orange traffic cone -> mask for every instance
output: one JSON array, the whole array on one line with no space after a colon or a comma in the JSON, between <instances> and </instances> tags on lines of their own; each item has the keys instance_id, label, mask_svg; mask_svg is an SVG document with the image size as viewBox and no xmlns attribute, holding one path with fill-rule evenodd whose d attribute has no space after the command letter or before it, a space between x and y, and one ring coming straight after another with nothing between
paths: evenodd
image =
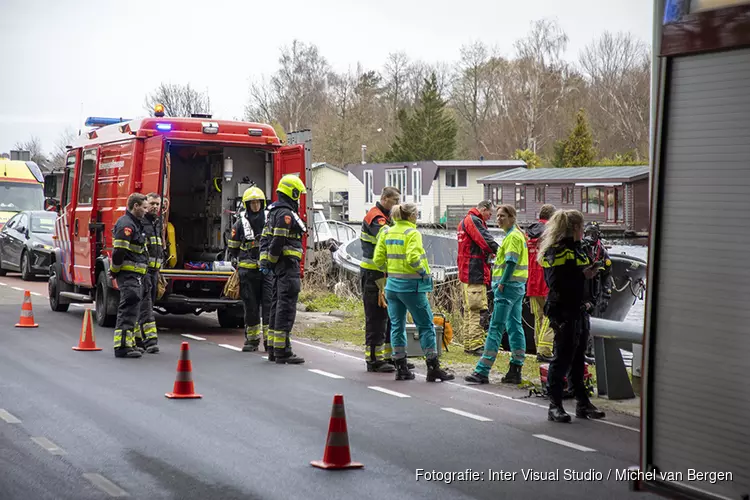
<instances>
[{"instance_id":1,"label":"orange traffic cone","mask_svg":"<svg viewBox=\"0 0 750 500\"><path fill-rule=\"evenodd\" d=\"M172 399L187 399L202 398L202 395L194 393L194 384L192 378L192 365L189 354L189 342L182 342L180 357L178 361L176 378L174 384L173 392L164 394L166 397Z\"/></svg>"},{"instance_id":2,"label":"orange traffic cone","mask_svg":"<svg viewBox=\"0 0 750 500\"><path fill-rule=\"evenodd\" d=\"M32 306L30 293L27 289L24 294L24 299L22 305L19 322L15 327L24 328L37 328L39 325L34 322L34 319Z\"/></svg>"},{"instance_id":3,"label":"orange traffic cone","mask_svg":"<svg viewBox=\"0 0 750 500\"><path fill-rule=\"evenodd\" d=\"M79 345L76 347L72 347L73 350L80 351L100 351L103 349L96 346L94 329L93 327L92 314L91 309L87 308L84 314L80 336L79 341Z\"/></svg>"},{"instance_id":4,"label":"orange traffic cone","mask_svg":"<svg viewBox=\"0 0 750 500\"><path fill-rule=\"evenodd\" d=\"M334 396L326 446L324 452L324 456L322 461L312 461L311 464L316 467L326 469L338 469L361 468L365 466L363 464L351 461L343 397L343 395L338 394Z\"/></svg>"}]
</instances>

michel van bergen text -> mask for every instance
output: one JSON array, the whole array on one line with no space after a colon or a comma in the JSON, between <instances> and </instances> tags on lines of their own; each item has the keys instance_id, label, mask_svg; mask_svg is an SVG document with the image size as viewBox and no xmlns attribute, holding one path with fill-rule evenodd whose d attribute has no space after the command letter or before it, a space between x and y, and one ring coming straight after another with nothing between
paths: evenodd
<instances>
[{"instance_id":1,"label":"michel van bergen text","mask_svg":"<svg viewBox=\"0 0 750 500\"><path fill-rule=\"evenodd\" d=\"M416 469L414 478L418 481L435 481L447 483L467 481L560 481L566 482L585 481L645 481L655 480L662 481L689 482L705 482L713 484L720 482L733 480L732 472L701 472L694 469L689 469L684 472L642 472L637 470L623 469L610 469L603 471L592 469L584 470L564 469L539 470L522 468L518 471L496 470L477 471L470 469L459 471L440 471L420 469Z\"/></svg>"}]
</instances>

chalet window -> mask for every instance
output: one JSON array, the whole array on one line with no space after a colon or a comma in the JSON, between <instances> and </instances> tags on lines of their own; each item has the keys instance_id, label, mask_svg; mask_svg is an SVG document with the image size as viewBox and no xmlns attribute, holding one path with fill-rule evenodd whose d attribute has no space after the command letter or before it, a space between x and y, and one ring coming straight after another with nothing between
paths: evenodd
<instances>
[{"instance_id":1,"label":"chalet window","mask_svg":"<svg viewBox=\"0 0 750 500\"><path fill-rule=\"evenodd\" d=\"M572 187L561 187L561 200L562 204L574 204L574 191Z\"/></svg>"},{"instance_id":2,"label":"chalet window","mask_svg":"<svg viewBox=\"0 0 750 500\"><path fill-rule=\"evenodd\" d=\"M545 186L536 186L535 189L535 203L545 203Z\"/></svg>"},{"instance_id":3,"label":"chalet window","mask_svg":"<svg viewBox=\"0 0 750 500\"><path fill-rule=\"evenodd\" d=\"M516 186L515 191L515 207L518 212L526 212L526 186Z\"/></svg>"},{"instance_id":4,"label":"chalet window","mask_svg":"<svg viewBox=\"0 0 750 500\"><path fill-rule=\"evenodd\" d=\"M412 171L412 186L413 202L416 204L420 204L422 200L422 172L420 168L413 168Z\"/></svg>"},{"instance_id":5,"label":"chalet window","mask_svg":"<svg viewBox=\"0 0 750 500\"><path fill-rule=\"evenodd\" d=\"M403 168L401 169L387 169L385 172L385 180L386 186L394 187L398 189L402 194L406 194L407 180L407 170Z\"/></svg>"},{"instance_id":6,"label":"chalet window","mask_svg":"<svg viewBox=\"0 0 750 500\"><path fill-rule=\"evenodd\" d=\"M490 188L490 199L496 206L502 204L502 186L496 185Z\"/></svg>"},{"instance_id":7,"label":"chalet window","mask_svg":"<svg viewBox=\"0 0 750 500\"><path fill-rule=\"evenodd\" d=\"M600 214L605 212L605 194L603 188L586 187L581 189L581 210L583 213L594 214Z\"/></svg>"},{"instance_id":8,"label":"chalet window","mask_svg":"<svg viewBox=\"0 0 750 500\"><path fill-rule=\"evenodd\" d=\"M372 170L364 170L364 179L365 201L366 204L373 204L373 174Z\"/></svg>"},{"instance_id":9,"label":"chalet window","mask_svg":"<svg viewBox=\"0 0 750 500\"><path fill-rule=\"evenodd\" d=\"M446 187L467 187L467 169L460 169L450 168L445 170Z\"/></svg>"},{"instance_id":10,"label":"chalet window","mask_svg":"<svg viewBox=\"0 0 750 500\"><path fill-rule=\"evenodd\" d=\"M606 218L607 222L624 222L624 193L622 187L618 188L608 188L606 191Z\"/></svg>"}]
</instances>

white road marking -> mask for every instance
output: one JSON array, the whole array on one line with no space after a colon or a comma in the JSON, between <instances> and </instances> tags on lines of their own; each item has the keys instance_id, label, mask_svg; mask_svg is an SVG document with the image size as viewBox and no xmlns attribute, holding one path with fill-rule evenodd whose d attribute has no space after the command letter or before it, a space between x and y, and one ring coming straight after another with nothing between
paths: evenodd
<instances>
[{"instance_id":1,"label":"white road marking","mask_svg":"<svg viewBox=\"0 0 750 500\"><path fill-rule=\"evenodd\" d=\"M331 373L316 369L309 369L309 371L324 376L335 379L344 379L344 377L342 376Z\"/></svg>"},{"instance_id":2,"label":"white road marking","mask_svg":"<svg viewBox=\"0 0 750 500\"><path fill-rule=\"evenodd\" d=\"M477 415L452 408L441 408L442 410L459 415L469 418L484 422L490 422L493 420L488 418Z\"/></svg>"},{"instance_id":3,"label":"white road marking","mask_svg":"<svg viewBox=\"0 0 750 500\"><path fill-rule=\"evenodd\" d=\"M534 437L554 443L584 452L595 452L596 450L586 447L567 441L555 438L547 435L541 434L533 434Z\"/></svg>"},{"instance_id":4,"label":"white road marking","mask_svg":"<svg viewBox=\"0 0 750 500\"><path fill-rule=\"evenodd\" d=\"M25 289L17 287L10 287L14 290L18 291L25 292Z\"/></svg>"},{"instance_id":5,"label":"white road marking","mask_svg":"<svg viewBox=\"0 0 750 500\"><path fill-rule=\"evenodd\" d=\"M31 437L32 441L33 441L53 455L64 455L67 453L54 443L48 439L44 437Z\"/></svg>"},{"instance_id":6,"label":"white road marking","mask_svg":"<svg viewBox=\"0 0 750 500\"><path fill-rule=\"evenodd\" d=\"M92 483L92 484L112 497L126 497L129 495L124 490L101 475L93 473L84 473L83 477Z\"/></svg>"},{"instance_id":7,"label":"white road marking","mask_svg":"<svg viewBox=\"0 0 750 500\"><path fill-rule=\"evenodd\" d=\"M266 360L268 360L268 356L263 356L262 358Z\"/></svg>"},{"instance_id":8,"label":"white road marking","mask_svg":"<svg viewBox=\"0 0 750 500\"><path fill-rule=\"evenodd\" d=\"M536 403L525 399L520 399L505 395L477 388L472 386L454 382L443 382L443 384L451 385L462 389L480 393L507 400L536 407L547 409L549 405ZM298 344L315 349L362 362L365 362L362 358L337 351L325 348L293 339L292 342ZM636 432L640 432L639 429L616 423L605 420L595 420L595 422L609 425ZM424 377L426 375L414 372L416 376ZM267 359L266 355L263 359Z\"/></svg>"},{"instance_id":9,"label":"white road marking","mask_svg":"<svg viewBox=\"0 0 750 500\"><path fill-rule=\"evenodd\" d=\"M4 409L0 409L0 418L6 422L6 423L13 424L21 423L21 420L17 418L16 417L5 410Z\"/></svg>"},{"instance_id":10,"label":"white road marking","mask_svg":"<svg viewBox=\"0 0 750 500\"><path fill-rule=\"evenodd\" d=\"M242 348L234 346L227 344L219 344L219 347L221 347L236 351L242 352Z\"/></svg>"},{"instance_id":11,"label":"white road marking","mask_svg":"<svg viewBox=\"0 0 750 500\"><path fill-rule=\"evenodd\" d=\"M31 295L36 296L41 296L39 297L43 296L39 293L35 292L30 292Z\"/></svg>"},{"instance_id":12,"label":"white road marking","mask_svg":"<svg viewBox=\"0 0 750 500\"><path fill-rule=\"evenodd\" d=\"M204 341L207 339L205 338L189 334L182 334L182 336L188 338L199 341Z\"/></svg>"},{"instance_id":13,"label":"white road marking","mask_svg":"<svg viewBox=\"0 0 750 500\"><path fill-rule=\"evenodd\" d=\"M368 388L377 391L397 397L402 398L410 398L411 396L384 388L376 386L368 386Z\"/></svg>"},{"instance_id":14,"label":"white road marking","mask_svg":"<svg viewBox=\"0 0 750 500\"><path fill-rule=\"evenodd\" d=\"M613 422L605 420L596 419L592 421L603 424L605 424L616 427L640 433L640 429Z\"/></svg>"},{"instance_id":15,"label":"white road marking","mask_svg":"<svg viewBox=\"0 0 750 500\"><path fill-rule=\"evenodd\" d=\"M301 342L297 340L290 340L293 342L301 345L319 350L341 356L353 359L364 363L365 361L363 357L359 357L328 349L318 346Z\"/></svg>"},{"instance_id":16,"label":"white road marking","mask_svg":"<svg viewBox=\"0 0 750 500\"><path fill-rule=\"evenodd\" d=\"M0 282L0 286L8 286L8 284L6 283Z\"/></svg>"}]
</instances>

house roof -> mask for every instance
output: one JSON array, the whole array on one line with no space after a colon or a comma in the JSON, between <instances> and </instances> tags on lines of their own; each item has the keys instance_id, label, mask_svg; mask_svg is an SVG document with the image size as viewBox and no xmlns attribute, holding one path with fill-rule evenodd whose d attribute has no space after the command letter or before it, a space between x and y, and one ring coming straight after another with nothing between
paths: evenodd
<instances>
[{"instance_id":1,"label":"house roof","mask_svg":"<svg viewBox=\"0 0 750 500\"><path fill-rule=\"evenodd\" d=\"M315 169L324 167L329 169L343 174L347 174L347 171L333 165L329 164L325 162L317 162L312 164L311 168L314 170Z\"/></svg>"},{"instance_id":2,"label":"house roof","mask_svg":"<svg viewBox=\"0 0 750 500\"><path fill-rule=\"evenodd\" d=\"M518 168L479 178L476 182L494 184L512 182L539 183L543 182L548 183L605 182L630 182L648 177L650 172L650 166L616 166L612 167L589 167L567 168L538 168L534 169Z\"/></svg>"},{"instance_id":3,"label":"house roof","mask_svg":"<svg viewBox=\"0 0 750 500\"><path fill-rule=\"evenodd\" d=\"M521 167L526 167L526 162L519 160L452 160L448 161L433 161L440 168L498 168Z\"/></svg>"}]
</instances>

